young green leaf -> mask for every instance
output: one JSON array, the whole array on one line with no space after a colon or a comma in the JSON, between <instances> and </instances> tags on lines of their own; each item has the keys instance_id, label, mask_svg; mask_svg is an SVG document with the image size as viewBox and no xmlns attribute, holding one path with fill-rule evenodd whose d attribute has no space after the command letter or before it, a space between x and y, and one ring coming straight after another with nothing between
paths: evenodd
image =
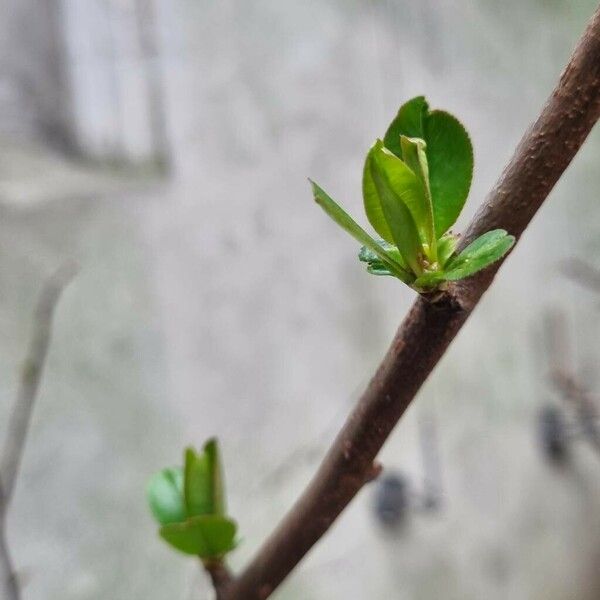
<instances>
[{"instance_id":1,"label":"young green leaf","mask_svg":"<svg viewBox=\"0 0 600 600\"><path fill-rule=\"evenodd\" d=\"M396 116L388 128L384 138L384 145L398 157L402 159L401 135L411 138L417 138L424 139L424 123L428 110L428 105L424 96L419 96L408 101L401 106Z\"/></svg>"},{"instance_id":2,"label":"young green leaf","mask_svg":"<svg viewBox=\"0 0 600 600\"><path fill-rule=\"evenodd\" d=\"M425 121L425 139L427 146L427 155L429 168L430 184L433 205L436 236L440 236L448 230L457 220L469 194L473 172L473 151L470 139L465 129L459 121L447 112L436 110L429 113Z\"/></svg>"},{"instance_id":3,"label":"young green leaf","mask_svg":"<svg viewBox=\"0 0 600 600\"><path fill-rule=\"evenodd\" d=\"M374 252L391 272L397 277L406 283L410 283L414 278L407 270L386 251L365 231L321 188L316 183L311 181L313 193L315 200L330 217L360 243Z\"/></svg>"},{"instance_id":4,"label":"young green leaf","mask_svg":"<svg viewBox=\"0 0 600 600\"><path fill-rule=\"evenodd\" d=\"M429 179L436 237L438 238L455 223L465 203L471 184L473 169L473 151L469 136L460 122L447 112L437 110L429 111L427 103L423 97L417 97L403 105L389 127L384 138L385 147L402 159L401 136L424 139L426 146L426 152L429 171Z\"/></svg>"},{"instance_id":5,"label":"young green leaf","mask_svg":"<svg viewBox=\"0 0 600 600\"><path fill-rule=\"evenodd\" d=\"M413 211L419 215L419 224L423 227L424 203L422 187L414 174L403 162L392 154L376 144L371 150L367 158L369 169L384 216L390 228L395 244L399 250L405 262L416 275L422 272L421 258L422 246L418 228L414 218Z\"/></svg>"},{"instance_id":6,"label":"young green leaf","mask_svg":"<svg viewBox=\"0 0 600 600\"><path fill-rule=\"evenodd\" d=\"M214 503L208 462L206 454L199 454L193 448L188 447L185 452L184 483L184 495L188 517L211 514L214 512Z\"/></svg>"},{"instance_id":7,"label":"young green leaf","mask_svg":"<svg viewBox=\"0 0 600 600\"><path fill-rule=\"evenodd\" d=\"M375 253L363 245L360 251L358 257L361 262L367 263L367 272L374 275L385 276L395 276L384 264ZM399 254L398 250L394 247L384 242L388 246L394 249Z\"/></svg>"},{"instance_id":8,"label":"young green leaf","mask_svg":"<svg viewBox=\"0 0 600 600\"><path fill-rule=\"evenodd\" d=\"M147 498L151 511L158 522L163 525L184 521L187 515L183 494L183 473L181 468L165 468L153 476L150 481L147 488Z\"/></svg>"},{"instance_id":9,"label":"young green leaf","mask_svg":"<svg viewBox=\"0 0 600 600\"><path fill-rule=\"evenodd\" d=\"M441 268L445 268L444 267L455 252L458 241L458 238L452 234L446 234L440 238L437 243L438 257L438 263Z\"/></svg>"},{"instance_id":10,"label":"young green leaf","mask_svg":"<svg viewBox=\"0 0 600 600\"><path fill-rule=\"evenodd\" d=\"M219 558L236 547L235 537L237 526L233 520L217 515L203 515L192 517L184 522L164 525L159 532L163 539L178 550L189 555L196 555L205 560Z\"/></svg>"},{"instance_id":11,"label":"young green leaf","mask_svg":"<svg viewBox=\"0 0 600 600\"><path fill-rule=\"evenodd\" d=\"M482 251L486 251L490 247L494 246L508 235L506 231L502 229L496 229L485 233L469 244L460 254L453 257L449 262L447 266L450 269L456 268L462 265L467 260L468 260Z\"/></svg>"},{"instance_id":12,"label":"young green leaf","mask_svg":"<svg viewBox=\"0 0 600 600\"><path fill-rule=\"evenodd\" d=\"M412 170L420 181L423 192L423 207L426 212L426 216L424 216L422 236L424 241L429 249L429 258L433 261L437 261L437 252L436 239L434 227L434 219L429 180L429 174L427 158L425 150L425 143L422 139L416 138L409 138L405 136L401 136L402 159L407 166Z\"/></svg>"},{"instance_id":13,"label":"young green leaf","mask_svg":"<svg viewBox=\"0 0 600 600\"><path fill-rule=\"evenodd\" d=\"M400 264L406 269L408 269L397 247L388 243L384 240L376 240L376 243L392 258ZM360 250L358 256L359 260L363 262L374 262L380 260L377 254L364 245Z\"/></svg>"},{"instance_id":14,"label":"young green leaf","mask_svg":"<svg viewBox=\"0 0 600 600\"><path fill-rule=\"evenodd\" d=\"M382 266L373 263L368 265L367 266L367 273L378 276L396 276L386 268Z\"/></svg>"},{"instance_id":15,"label":"young green leaf","mask_svg":"<svg viewBox=\"0 0 600 600\"><path fill-rule=\"evenodd\" d=\"M446 280L453 281L465 278L485 268L501 258L508 252L515 242L514 236L508 235L505 230L499 229L488 232L480 237L465 248L461 253L450 260L447 265L445 275Z\"/></svg>"},{"instance_id":16,"label":"young green leaf","mask_svg":"<svg viewBox=\"0 0 600 600\"><path fill-rule=\"evenodd\" d=\"M401 160L408 166L410 170L418 176L427 192L429 176L425 141L419 138L410 138L402 135L400 136L402 153Z\"/></svg>"},{"instance_id":17,"label":"young green leaf","mask_svg":"<svg viewBox=\"0 0 600 600\"><path fill-rule=\"evenodd\" d=\"M224 488L223 470L221 465L220 454L217 441L214 437L204 445L204 451L207 462L208 472L212 495L213 507L213 513L219 515L224 515L226 511L226 504Z\"/></svg>"},{"instance_id":18,"label":"young green leaf","mask_svg":"<svg viewBox=\"0 0 600 600\"><path fill-rule=\"evenodd\" d=\"M390 187L396 196L400 198L410 213L419 233L419 239L430 248L433 241L433 217L431 208L422 179L410 169L408 165L384 147L382 141L378 140L370 150L365 161L365 167L363 173L363 195L365 211L369 220L378 233L387 241L397 243L393 229L394 225L389 219L384 206L381 192L375 180L374 169L378 168L384 173ZM420 158L414 157L417 162ZM385 237L391 235L391 239Z\"/></svg>"},{"instance_id":19,"label":"young green leaf","mask_svg":"<svg viewBox=\"0 0 600 600\"><path fill-rule=\"evenodd\" d=\"M371 156L374 147L381 147L382 143L378 140L368 153L363 167L362 188L364 210L368 220L373 228L387 243L394 244L394 239L388 223L385 217L380 197L371 173Z\"/></svg>"}]
</instances>

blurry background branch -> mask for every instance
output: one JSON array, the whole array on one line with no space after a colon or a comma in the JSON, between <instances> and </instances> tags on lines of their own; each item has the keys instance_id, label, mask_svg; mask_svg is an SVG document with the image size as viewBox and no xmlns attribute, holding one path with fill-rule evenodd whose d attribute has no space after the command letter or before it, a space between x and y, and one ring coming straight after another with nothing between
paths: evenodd
<instances>
[{"instance_id":1,"label":"blurry background branch","mask_svg":"<svg viewBox=\"0 0 600 600\"><path fill-rule=\"evenodd\" d=\"M326 531L372 475L376 455L398 421L490 285L500 265L496 264L481 274L452 289L434 305L420 296L402 324L374 377L340 432L308 487L239 577L227 589L222 597L232 600L263 600L271 594ZM600 116L600 7L592 18L558 83L536 122L525 134L504 172L473 220L462 240L462 247L490 229L502 228L519 238L573 158Z\"/></svg>"},{"instance_id":2,"label":"blurry background branch","mask_svg":"<svg viewBox=\"0 0 600 600\"><path fill-rule=\"evenodd\" d=\"M564 399L572 403L576 411L581 429L581 431L595 448L600 452L600 430L597 423L598 415L597 409L594 401L589 392L578 380L573 374L566 371L557 371L552 374L552 380L555 386Z\"/></svg>"},{"instance_id":3,"label":"blurry background branch","mask_svg":"<svg viewBox=\"0 0 600 600\"><path fill-rule=\"evenodd\" d=\"M545 345L548 353L549 367L548 379L552 387L564 403L564 407L553 404L546 404L540 412L539 423L542 446L550 459L561 464L568 456L571 443L574 439L585 438L595 450L600 451L600 431L598 424L597 400L582 381L573 362L566 314L560 310L553 310L544 316L544 329ZM569 413L573 413L574 420L569 418Z\"/></svg>"},{"instance_id":4,"label":"blurry background branch","mask_svg":"<svg viewBox=\"0 0 600 600\"><path fill-rule=\"evenodd\" d=\"M600 430L597 423L598 412L595 400L590 392L577 375L576 370L572 364L566 316L563 312L555 311L545 316L545 327L547 339L546 344L549 350L550 366L549 380L552 385L561 397L572 406L577 417L580 431L596 449L600 451Z\"/></svg>"},{"instance_id":5,"label":"blurry background branch","mask_svg":"<svg viewBox=\"0 0 600 600\"><path fill-rule=\"evenodd\" d=\"M63 264L47 281L40 294L35 313L31 340L20 378L17 397L8 421L0 467L0 592L3 599L16 600L20 597L18 583L6 541L6 519L7 511L16 483L29 428L33 409L37 396L51 338L53 316L59 299L63 290L76 274L77 268L73 262Z\"/></svg>"},{"instance_id":6,"label":"blurry background branch","mask_svg":"<svg viewBox=\"0 0 600 600\"><path fill-rule=\"evenodd\" d=\"M600 293L600 270L587 262L579 258L572 258L563 262L561 269L565 276L582 286L596 293Z\"/></svg>"}]
</instances>

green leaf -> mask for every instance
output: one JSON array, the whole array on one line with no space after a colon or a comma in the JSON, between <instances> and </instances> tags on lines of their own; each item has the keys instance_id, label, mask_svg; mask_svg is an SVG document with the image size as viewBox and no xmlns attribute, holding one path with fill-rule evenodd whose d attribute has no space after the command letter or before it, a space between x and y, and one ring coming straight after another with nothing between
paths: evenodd
<instances>
[{"instance_id":1,"label":"green leaf","mask_svg":"<svg viewBox=\"0 0 600 600\"><path fill-rule=\"evenodd\" d=\"M429 113L425 121L425 139L427 146L427 155L429 168L430 184L433 205L436 236L440 236L448 230L457 220L469 194L473 172L473 150L469 136L462 124L454 117L446 112L437 110Z\"/></svg>"},{"instance_id":2,"label":"green leaf","mask_svg":"<svg viewBox=\"0 0 600 600\"><path fill-rule=\"evenodd\" d=\"M403 105L389 127L384 138L384 145L397 156L403 158L401 136L412 138L420 138L425 141L429 175L429 182L432 202L436 237L441 237L456 221L465 203L471 184L473 169L473 151L470 139L465 129L457 119L448 113L440 110L429 111L427 103L423 97L417 97Z\"/></svg>"},{"instance_id":3,"label":"green leaf","mask_svg":"<svg viewBox=\"0 0 600 600\"><path fill-rule=\"evenodd\" d=\"M422 187L417 178L404 163L390 152L384 149L379 142L372 147L367 158L370 172L384 216L389 226L395 244L399 250L405 262L416 275L422 273L421 257L422 247L421 240L416 222L424 226L423 216L424 199ZM418 216L418 220L414 218L413 210Z\"/></svg>"},{"instance_id":4,"label":"green leaf","mask_svg":"<svg viewBox=\"0 0 600 600\"><path fill-rule=\"evenodd\" d=\"M210 559L219 558L236 547L235 536L237 525L233 520L217 515L203 515L192 517L182 523L175 523L164 525L159 532L162 538L173 547L186 554L197 555L204 559Z\"/></svg>"},{"instance_id":5,"label":"green leaf","mask_svg":"<svg viewBox=\"0 0 600 600\"><path fill-rule=\"evenodd\" d=\"M508 235L505 229L496 229L485 233L471 243L458 255L452 258L447 265L449 269L453 269L462 265L466 260L470 259L473 255L477 254L481 251L493 246Z\"/></svg>"},{"instance_id":6,"label":"green leaf","mask_svg":"<svg viewBox=\"0 0 600 600\"><path fill-rule=\"evenodd\" d=\"M339 225L360 243L370 249L379 257L383 264L401 280L408 283L415 278L407 270L386 251L365 231L321 188L315 182L310 181L312 187L314 198L321 208Z\"/></svg>"},{"instance_id":7,"label":"green leaf","mask_svg":"<svg viewBox=\"0 0 600 600\"><path fill-rule=\"evenodd\" d=\"M185 452L184 485L184 495L186 504L187 514L190 517L211 514L214 512L214 505L210 477L209 467L207 457L204 453L198 454L193 448L188 447Z\"/></svg>"},{"instance_id":8,"label":"green leaf","mask_svg":"<svg viewBox=\"0 0 600 600\"><path fill-rule=\"evenodd\" d=\"M443 268L454 253L458 242L458 238L452 234L447 234L440 238L437 243L438 257L438 263L441 269Z\"/></svg>"},{"instance_id":9,"label":"green leaf","mask_svg":"<svg viewBox=\"0 0 600 600\"><path fill-rule=\"evenodd\" d=\"M402 153L400 159L407 165L411 171L417 175L427 190L429 177L425 141L419 138L410 138L403 135L400 136Z\"/></svg>"},{"instance_id":10,"label":"green leaf","mask_svg":"<svg viewBox=\"0 0 600 600\"><path fill-rule=\"evenodd\" d=\"M423 95L412 99L401 106L396 116L388 128L384 138L384 145L398 157L402 159L401 135L411 138L417 138L424 139L424 123L428 110L428 105Z\"/></svg>"},{"instance_id":11,"label":"green leaf","mask_svg":"<svg viewBox=\"0 0 600 600\"><path fill-rule=\"evenodd\" d=\"M198 453L191 447L187 448L185 453L184 488L184 494L188 517L207 514L225 514L225 501L222 470L220 460L218 447L216 439L211 439L205 445L202 452Z\"/></svg>"},{"instance_id":12,"label":"green leaf","mask_svg":"<svg viewBox=\"0 0 600 600\"><path fill-rule=\"evenodd\" d=\"M406 269L407 268L397 247L388 243L384 240L376 240L376 243L392 258L400 264ZM360 261L370 263L380 261L379 256L369 248L363 245L360 250L358 257Z\"/></svg>"},{"instance_id":13,"label":"green leaf","mask_svg":"<svg viewBox=\"0 0 600 600\"><path fill-rule=\"evenodd\" d=\"M204 452L207 460L208 472L212 495L213 510L213 514L224 515L226 511L226 503L224 489L224 485L223 470L221 464L220 453L217 440L214 438L208 441L204 447Z\"/></svg>"},{"instance_id":14,"label":"green leaf","mask_svg":"<svg viewBox=\"0 0 600 600\"><path fill-rule=\"evenodd\" d=\"M367 266L367 273L378 276L396 276L386 268L382 266L372 263Z\"/></svg>"},{"instance_id":15,"label":"green leaf","mask_svg":"<svg viewBox=\"0 0 600 600\"><path fill-rule=\"evenodd\" d=\"M515 242L514 236L508 235L505 230L499 229L488 232L480 237L465 248L461 253L450 260L446 268L445 277L448 281L453 281L465 278L485 268L501 258L508 252Z\"/></svg>"},{"instance_id":16,"label":"green leaf","mask_svg":"<svg viewBox=\"0 0 600 600\"><path fill-rule=\"evenodd\" d=\"M375 253L368 248L363 246L360 251L358 257L361 262L367 263L367 272L374 275L383 276L395 276L395 274L388 269ZM379 244L386 248L388 252L401 261L402 259L398 249L384 241L380 241Z\"/></svg>"},{"instance_id":17,"label":"green leaf","mask_svg":"<svg viewBox=\"0 0 600 600\"><path fill-rule=\"evenodd\" d=\"M386 241L392 245L394 242L394 238L384 214L381 200L371 173L371 149L366 157L363 169L362 186L363 202L365 213L373 229ZM380 147L381 142L377 141L375 145Z\"/></svg>"},{"instance_id":18,"label":"green leaf","mask_svg":"<svg viewBox=\"0 0 600 600\"><path fill-rule=\"evenodd\" d=\"M433 238L432 210L427 198L426 191L422 181L405 163L384 147L381 141L377 140L370 150L365 161L365 167L363 173L363 195L365 211L373 227L387 241L397 243L393 229L397 224L391 222L383 204L382 194L375 178L374 169L378 169L385 174L385 179L396 196L400 198L410 213L419 233L419 239L430 248Z\"/></svg>"},{"instance_id":19,"label":"green leaf","mask_svg":"<svg viewBox=\"0 0 600 600\"><path fill-rule=\"evenodd\" d=\"M150 508L156 520L162 525L184 521L187 515L183 494L183 472L181 468L165 468L153 476L150 480L147 487L147 497Z\"/></svg>"},{"instance_id":20,"label":"green leaf","mask_svg":"<svg viewBox=\"0 0 600 600\"><path fill-rule=\"evenodd\" d=\"M421 216L423 220L421 235L429 250L429 256L433 262L437 259L437 252L433 218L433 209L429 184L429 177L428 164L425 149L426 146L424 140L417 138L409 138L405 136L401 136L402 159L404 162L418 178L421 184L423 193L421 210L424 212Z\"/></svg>"}]
</instances>

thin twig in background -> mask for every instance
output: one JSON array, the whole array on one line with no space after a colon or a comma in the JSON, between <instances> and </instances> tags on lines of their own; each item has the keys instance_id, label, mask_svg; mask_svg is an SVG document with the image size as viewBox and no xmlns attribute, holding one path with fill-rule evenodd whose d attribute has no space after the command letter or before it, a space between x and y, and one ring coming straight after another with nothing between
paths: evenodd
<instances>
[{"instance_id":1,"label":"thin twig in background","mask_svg":"<svg viewBox=\"0 0 600 600\"><path fill-rule=\"evenodd\" d=\"M549 378L551 383L564 400L572 404L575 410L581 430L596 450L600 451L600 429L597 424L598 414L598 408L595 400L587 389L576 375L572 364L567 322L564 312L554 311L545 315L546 345L548 349L550 364Z\"/></svg>"},{"instance_id":2,"label":"thin twig in background","mask_svg":"<svg viewBox=\"0 0 600 600\"><path fill-rule=\"evenodd\" d=\"M77 268L74 263L69 262L60 267L46 282L41 292L35 312L32 335L20 379L17 397L8 421L6 435L0 468L0 590L2 598L8 600L18 600L20 596L18 584L6 541L6 514L16 483L34 406L47 357L51 337L53 317L57 303L63 290L76 274Z\"/></svg>"},{"instance_id":3,"label":"thin twig in background","mask_svg":"<svg viewBox=\"0 0 600 600\"><path fill-rule=\"evenodd\" d=\"M574 405L582 431L586 437L596 450L600 452L600 430L597 424L598 414L597 407L589 392L577 379L573 374L566 371L556 371L552 373L551 378L554 385L561 394L565 400L570 401Z\"/></svg>"},{"instance_id":4,"label":"thin twig in background","mask_svg":"<svg viewBox=\"0 0 600 600\"><path fill-rule=\"evenodd\" d=\"M501 263L497 263L479 275L456 285L434 303L419 297L399 329L381 365L343 427L306 490L259 550L246 568L219 597L225 600L264 600L272 593L325 533L374 472L374 459L394 427L490 285ZM461 242L461 249L487 231L501 227L519 238L573 158L600 116L600 8L597 8L557 85L534 125L526 132L507 167L474 218Z\"/></svg>"},{"instance_id":5,"label":"thin twig in background","mask_svg":"<svg viewBox=\"0 0 600 600\"><path fill-rule=\"evenodd\" d=\"M47 281L40 295L35 313L32 337L22 371L17 398L10 416L0 466L0 471L6 504L10 501L23 452L31 417L33 406L36 398L47 356L51 336L52 320L56 305L63 290L76 274L76 266L71 262L59 268Z\"/></svg>"},{"instance_id":6,"label":"thin twig in background","mask_svg":"<svg viewBox=\"0 0 600 600\"><path fill-rule=\"evenodd\" d=\"M20 593L17 579L7 544L6 535L5 519L3 517L0 521L0 592L4 600L20 600ZM4 511L3 491L0 487L0 508Z\"/></svg>"}]
</instances>

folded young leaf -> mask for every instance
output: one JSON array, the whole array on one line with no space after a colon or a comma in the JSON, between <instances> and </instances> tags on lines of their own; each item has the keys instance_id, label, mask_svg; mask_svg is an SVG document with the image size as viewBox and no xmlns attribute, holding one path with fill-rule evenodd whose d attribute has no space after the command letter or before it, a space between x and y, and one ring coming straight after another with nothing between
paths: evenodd
<instances>
[{"instance_id":1,"label":"folded young leaf","mask_svg":"<svg viewBox=\"0 0 600 600\"><path fill-rule=\"evenodd\" d=\"M367 263L367 272L374 275L383 276L395 276L395 274L388 269L375 253L363 245L358 255L359 261ZM390 248L389 253L402 260L398 250L393 246L383 241L378 243L386 248Z\"/></svg>"},{"instance_id":2,"label":"folded young leaf","mask_svg":"<svg viewBox=\"0 0 600 600\"><path fill-rule=\"evenodd\" d=\"M445 270L445 279L451 281L459 280L467 277L485 268L501 258L508 252L515 242L514 236L508 235L505 230L499 229L488 232L480 237L469 245L458 255L452 258L448 263Z\"/></svg>"},{"instance_id":3,"label":"folded young leaf","mask_svg":"<svg viewBox=\"0 0 600 600\"><path fill-rule=\"evenodd\" d=\"M226 511L226 501L225 497L223 472L217 440L213 437L204 445L204 453L206 457L208 470L209 479L211 487L213 506L213 513L219 515L224 515Z\"/></svg>"},{"instance_id":4,"label":"folded young leaf","mask_svg":"<svg viewBox=\"0 0 600 600\"><path fill-rule=\"evenodd\" d=\"M396 261L406 270L408 269L397 247L388 243L384 240L375 240L378 245L393 259ZM379 260L379 256L369 248L364 246L360 249L358 257L361 262L374 262Z\"/></svg>"},{"instance_id":5,"label":"folded young leaf","mask_svg":"<svg viewBox=\"0 0 600 600\"><path fill-rule=\"evenodd\" d=\"M460 266L467 260L483 251L485 252L488 248L493 247L501 240L505 238L508 235L505 229L496 229L485 233L468 245L460 254L453 257L448 263L447 268L452 269Z\"/></svg>"},{"instance_id":6,"label":"folded young leaf","mask_svg":"<svg viewBox=\"0 0 600 600\"><path fill-rule=\"evenodd\" d=\"M374 169L378 169L385 175L385 179L393 192L404 204L408 210L417 229L420 241L429 247L436 242L433 237L433 217L431 208L424 185L420 177L408 167L405 163L384 147L379 139L370 150L366 158L363 176L363 192L365 211L373 227L377 226L382 230L381 219L385 222L391 234L393 242L397 244L393 228L398 225L390 222L383 201L381 190L375 180Z\"/></svg>"},{"instance_id":7,"label":"folded young leaf","mask_svg":"<svg viewBox=\"0 0 600 600\"><path fill-rule=\"evenodd\" d=\"M219 558L236 547L235 537L237 526L233 520L218 515L204 515L190 518L184 522L165 525L159 531L162 538L173 547L186 554L198 556L203 559L210 559Z\"/></svg>"},{"instance_id":8,"label":"folded young leaf","mask_svg":"<svg viewBox=\"0 0 600 600\"><path fill-rule=\"evenodd\" d=\"M392 233L393 239L405 262L416 275L422 273L422 265L421 261L422 245L420 233L412 211L418 214L420 219L419 223L423 226L424 202L422 187L413 172L401 161L393 155L380 147L374 146L367 157L370 172L383 213Z\"/></svg>"},{"instance_id":9,"label":"folded young leaf","mask_svg":"<svg viewBox=\"0 0 600 600\"><path fill-rule=\"evenodd\" d=\"M368 153L363 166L362 189L364 210L368 220L375 231L386 241L391 244L394 244L394 238L384 214L382 204L371 173L371 154L374 147L380 148L383 144L378 140Z\"/></svg>"},{"instance_id":10,"label":"folded young leaf","mask_svg":"<svg viewBox=\"0 0 600 600\"><path fill-rule=\"evenodd\" d=\"M425 150L426 144L422 139L416 138L411 138L401 135L402 160L416 175L420 182L423 190L423 204L427 214L424 218L423 229L420 235L425 236L423 240L429 249L428 257L433 261L437 261L437 249L435 232L434 227L434 219L429 180L429 172L427 158Z\"/></svg>"},{"instance_id":11,"label":"folded young leaf","mask_svg":"<svg viewBox=\"0 0 600 600\"><path fill-rule=\"evenodd\" d=\"M187 517L187 513L184 500L183 491L183 472L181 468L166 468L155 474L151 479L147 488L147 495L148 501L151 511L158 522L163 525L184 521Z\"/></svg>"},{"instance_id":12,"label":"folded young leaf","mask_svg":"<svg viewBox=\"0 0 600 600\"><path fill-rule=\"evenodd\" d=\"M214 503L208 461L204 453L200 454L190 447L185 450L184 483L184 493L187 513L188 517L211 514L214 512Z\"/></svg>"},{"instance_id":13,"label":"folded young leaf","mask_svg":"<svg viewBox=\"0 0 600 600\"><path fill-rule=\"evenodd\" d=\"M384 137L384 146L402 159L401 135L411 138L422 138L425 142L436 237L440 237L444 233L455 223L465 203L471 184L473 169L473 151L469 136L460 122L447 112L436 110L430 112L424 97L417 97L404 104L389 127Z\"/></svg>"},{"instance_id":14,"label":"folded young leaf","mask_svg":"<svg viewBox=\"0 0 600 600\"><path fill-rule=\"evenodd\" d=\"M414 276L398 261L389 253L385 250L344 211L327 193L314 182L310 180L315 200L330 217L360 243L368 248L375 253L386 267L389 270L398 278L407 283L413 280Z\"/></svg>"}]
</instances>

